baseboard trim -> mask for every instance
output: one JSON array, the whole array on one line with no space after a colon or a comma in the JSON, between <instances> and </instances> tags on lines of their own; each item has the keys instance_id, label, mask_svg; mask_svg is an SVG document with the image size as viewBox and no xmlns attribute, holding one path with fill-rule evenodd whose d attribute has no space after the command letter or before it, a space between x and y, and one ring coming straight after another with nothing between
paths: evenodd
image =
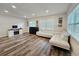
<instances>
[{"instance_id":1,"label":"baseboard trim","mask_svg":"<svg viewBox=\"0 0 79 59\"><path fill-rule=\"evenodd\" d=\"M4 38L9 36L1 36L0 38Z\"/></svg>"}]
</instances>

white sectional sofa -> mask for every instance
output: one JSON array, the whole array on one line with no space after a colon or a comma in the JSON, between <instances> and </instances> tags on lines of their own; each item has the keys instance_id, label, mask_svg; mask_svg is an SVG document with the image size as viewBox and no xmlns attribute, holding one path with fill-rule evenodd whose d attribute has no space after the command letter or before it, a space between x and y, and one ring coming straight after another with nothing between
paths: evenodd
<instances>
[{"instance_id":1,"label":"white sectional sofa","mask_svg":"<svg viewBox=\"0 0 79 59\"><path fill-rule=\"evenodd\" d=\"M55 32L51 31L45 30L47 31L38 31L37 30L36 35L44 37L50 38L56 34L60 34L62 32L53 31Z\"/></svg>"},{"instance_id":2,"label":"white sectional sofa","mask_svg":"<svg viewBox=\"0 0 79 59\"><path fill-rule=\"evenodd\" d=\"M50 45L56 46L67 50L70 50L70 46L68 42L68 36L64 36L63 34L58 35L60 34L56 35L54 35L49 41Z\"/></svg>"},{"instance_id":3,"label":"white sectional sofa","mask_svg":"<svg viewBox=\"0 0 79 59\"><path fill-rule=\"evenodd\" d=\"M44 37L50 38L55 34L48 32L50 31L40 31L36 32L36 35Z\"/></svg>"},{"instance_id":4,"label":"white sectional sofa","mask_svg":"<svg viewBox=\"0 0 79 59\"><path fill-rule=\"evenodd\" d=\"M49 38L51 39L49 41L50 45L56 46L67 50L70 50L70 46L68 42L68 38L69 34L68 36L67 32L60 32L56 31L58 32L53 31L55 32L49 31L38 31L36 34L36 35Z\"/></svg>"}]
</instances>

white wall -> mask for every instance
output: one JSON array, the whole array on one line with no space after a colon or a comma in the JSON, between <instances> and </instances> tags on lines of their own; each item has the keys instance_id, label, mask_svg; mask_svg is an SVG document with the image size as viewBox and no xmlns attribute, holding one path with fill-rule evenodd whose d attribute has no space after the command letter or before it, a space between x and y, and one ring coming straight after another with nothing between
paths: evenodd
<instances>
[{"instance_id":1,"label":"white wall","mask_svg":"<svg viewBox=\"0 0 79 59\"><path fill-rule=\"evenodd\" d=\"M69 6L68 10L67 15L69 15L75 7L77 4L78 3L73 3Z\"/></svg>"},{"instance_id":2,"label":"white wall","mask_svg":"<svg viewBox=\"0 0 79 59\"><path fill-rule=\"evenodd\" d=\"M24 29L25 25L24 27L25 21L26 20L17 18L6 16L4 16L0 15L0 37L3 37L8 35L8 33L7 33L9 28L12 28L12 25L17 24L23 27Z\"/></svg>"},{"instance_id":3,"label":"white wall","mask_svg":"<svg viewBox=\"0 0 79 59\"><path fill-rule=\"evenodd\" d=\"M66 14L57 14L59 15L54 15L44 16L35 18L27 19L30 20L38 20L38 23L39 28L43 28L40 26L43 25L39 23L40 21L44 20L44 21L48 20L52 21L52 24L53 22L55 26L55 30L61 30L59 31L66 30L66 23L67 19L66 18ZM58 23L59 17L63 17L63 26L62 27L58 27ZM52 26L52 28L53 28L53 27Z\"/></svg>"}]
</instances>

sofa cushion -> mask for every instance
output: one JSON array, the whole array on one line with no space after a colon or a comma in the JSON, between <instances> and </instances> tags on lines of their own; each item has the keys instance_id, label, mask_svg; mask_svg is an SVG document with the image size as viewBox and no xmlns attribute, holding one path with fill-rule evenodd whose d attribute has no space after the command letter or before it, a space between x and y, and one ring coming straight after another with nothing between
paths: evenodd
<instances>
[{"instance_id":1,"label":"sofa cushion","mask_svg":"<svg viewBox=\"0 0 79 59\"><path fill-rule=\"evenodd\" d=\"M44 31L38 31L37 30L36 35L44 37L51 38L54 34L47 31L48 32Z\"/></svg>"},{"instance_id":2,"label":"sofa cushion","mask_svg":"<svg viewBox=\"0 0 79 59\"><path fill-rule=\"evenodd\" d=\"M68 38L69 34L68 33L64 31L64 32L61 33L61 37L63 41L64 40L68 41Z\"/></svg>"},{"instance_id":3,"label":"sofa cushion","mask_svg":"<svg viewBox=\"0 0 79 59\"><path fill-rule=\"evenodd\" d=\"M47 30L39 30L41 31L37 31L36 34L36 35L46 37L50 38L54 35L56 34L60 34L62 32L57 31Z\"/></svg>"},{"instance_id":4,"label":"sofa cushion","mask_svg":"<svg viewBox=\"0 0 79 59\"><path fill-rule=\"evenodd\" d=\"M61 35L54 35L49 41L50 44L64 49L69 50L70 50L70 46L67 40L66 39L68 38L64 37L62 39Z\"/></svg>"},{"instance_id":5,"label":"sofa cushion","mask_svg":"<svg viewBox=\"0 0 79 59\"><path fill-rule=\"evenodd\" d=\"M65 36L61 39L68 42L68 36Z\"/></svg>"}]
</instances>

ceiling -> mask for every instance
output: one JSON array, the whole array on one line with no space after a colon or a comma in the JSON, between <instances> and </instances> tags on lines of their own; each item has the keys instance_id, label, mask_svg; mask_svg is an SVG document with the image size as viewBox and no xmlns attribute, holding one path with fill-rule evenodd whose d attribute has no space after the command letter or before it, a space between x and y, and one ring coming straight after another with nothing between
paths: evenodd
<instances>
[{"instance_id":1,"label":"ceiling","mask_svg":"<svg viewBox=\"0 0 79 59\"><path fill-rule=\"evenodd\" d=\"M55 14L66 13L70 5L69 3L0 3L0 15L4 15L18 17L22 17L27 16L25 17L30 18L40 16L52 15ZM17 8L13 8L10 6L15 5L16 7ZM5 13L4 10L8 10L8 13ZM48 12L49 13L46 13L46 9Z\"/></svg>"}]
</instances>

